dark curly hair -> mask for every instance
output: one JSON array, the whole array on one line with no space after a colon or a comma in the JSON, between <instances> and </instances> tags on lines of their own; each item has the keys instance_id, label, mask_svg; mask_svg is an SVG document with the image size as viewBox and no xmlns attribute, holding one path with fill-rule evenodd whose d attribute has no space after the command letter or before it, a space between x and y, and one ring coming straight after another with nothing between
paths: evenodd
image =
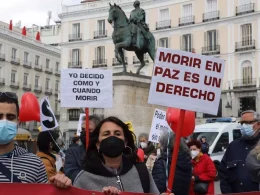
<instances>
[{"instance_id":1,"label":"dark curly hair","mask_svg":"<svg viewBox=\"0 0 260 195\"><path fill-rule=\"evenodd\" d=\"M190 147L195 145L198 149L201 149L202 146L200 141L196 140L191 140L191 141L187 143L188 147L190 148Z\"/></svg>"},{"instance_id":2,"label":"dark curly hair","mask_svg":"<svg viewBox=\"0 0 260 195\"><path fill-rule=\"evenodd\" d=\"M111 122L119 126L123 129L125 140L127 142L127 146L124 152L124 153L130 161L134 164L137 162L138 162L139 159L137 155L137 148L135 145L134 141L136 137L134 133L133 132L129 130L128 125L116 117L111 116L111 117L106 118L99 123L95 129L90 135L90 141L86 154L85 162L87 162L93 155L100 158L100 159L104 161L103 157L99 154L97 148L96 149L96 144L98 141L100 130L103 124L107 122ZM131 149L131 150L129 149L130 147Z\"/></svg>"}]
</instances>

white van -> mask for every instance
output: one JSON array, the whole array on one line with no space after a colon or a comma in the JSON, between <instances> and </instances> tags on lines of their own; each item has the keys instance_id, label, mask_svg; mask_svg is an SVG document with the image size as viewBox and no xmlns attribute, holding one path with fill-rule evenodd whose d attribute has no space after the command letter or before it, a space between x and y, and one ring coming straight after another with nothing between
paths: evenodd
<instances>
[{"instance_id":1,"label":"white van","mask_svg":"<svg viewBox=\"0 0 260 195\"><path fill-rule=\"evenodd\" d=\"M219 169L219 166L225 152L228 146L232 141L242 137L241 131L237 128L239 124L237 123L235 118L218 118L216 119L208 119L206 124L196 125L194 133L192 135L192 139L195 139L200 140L204 135L207 139L207 143L209 144L209 154L215 165L217 170ZM219 180L219 175L218 173L216 180Z\"/></svg>"}]
</instances>

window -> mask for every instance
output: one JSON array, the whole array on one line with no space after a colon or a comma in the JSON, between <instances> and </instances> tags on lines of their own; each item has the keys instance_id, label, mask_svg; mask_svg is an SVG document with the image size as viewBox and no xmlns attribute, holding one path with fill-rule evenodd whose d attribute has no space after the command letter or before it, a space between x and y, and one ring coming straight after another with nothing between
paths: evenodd
<instances>
[{"instance_id":1,"label":"window","mask_svg":"<svg viewBox=\"0 0 260 195\"><path fill-rule=\"evenodd\" d=\"M79 65L80 57L80 50L78 49L73 49L72 52L72 61L74 65Z\"/></svg>"},{"instance_id":2,"label":"window","mask_svg":"<svg viewBox=\"0 0 260 195\"><path fill-rule=\"evenodd\" d=\"M78 24L73 24L73 35L77 38L81 37L80 36L80 23L76 23Z\"/></svg>"},{"instance_id":3,"label":"window","mask_svg":"<svg viewBox=\"0 0 260 195\"><path fill-rule=\"evenodd\" d=\"M39 81L40 77L39 76L35 76L35 87L39 87Z\"/></svg>"},{"instance_id":4,"label":"window","mask_svg":"<svg viewBox=\"0 0 260 195\"><path fill-rule=\"evenodd\" d=\"M233 132L233 140L235 140L241 138L242 136L240 129L234 129Z\"/></svg>"},{"instance_id":5,"label":"window","mask_svg":"<svg viewBox=\"0 0 260 195\"><path fill-rule=\"evenodd\" d=\"M2 67L0 67L0 78L2 78Z\"/></svg>"},{"instance_id":6,"label":"window","mask_svg":"<svg viewBox=\"0 0 260 195\"><path fill-rule=\"evenodd\" d=\"M46 68L48 69L50 66L50 60L48 59L46 59Z\"/></svg>"},{"instance_id":7,"label":"window","mask_svg":"<svg viewBox=\"0 0 260 195\"><path fill-rule=\"evenodd\" d=\"M55 101L55 112L57 112L59 107L58 104L60 103L57 101Z\"/></svg>"},{"instance_id":8,"label":"window","mask_svg":"<svg viewBox=\"0 0 260 195\"><path fill-rule=\"evenodd\" d=\"M192 14L192 4L186 4L188 5L183 5L183 15L184 17L189 16L193 15Z\"/></svg>"},{"instance_id":9,"label":"window","mask_svg":"<svg viewBox=\"0 0 260 195\"><path fill-rule=\"evenodd\" d=\"M252 25L250 24L246 24L241 26L242 36L242 45L245 46L252 45Z\"/></svg>"},{"instance_id":10,"label":"window","mask_svg":"<svg viewBox=\"0 0 260 195\"><path fill-rule=\"evenodd\" d=\"M17 49L13 48L12 49L12 58L16 58L17 54Z\"/></svg>"},{"instance_id":11,"label":"window","mask_svg":"<svg viewBox=\"0 0 260 195\"><path fill-rule=\"evenodd\" d=\"M210 30L212 31L207 31L204 36L206 37L204 39L205 43L205 47L207 47L207 51L213 51L217 49L216 47L218 43L218 31L216 30Z\"/></svg>"},{"instance_id":12,"label":"window","mask_svg":"<svg viewBox=\"0 0 260 195\"><path fill-rule=\"evenodd\" d=\"M36 56L35 59L35 65L39 65L40 61L40 56Z\"/></svg>"},{"instance_id":13,"label":"window","mask_svg":"<svg viewBox=\"0 0 260 195\"><path fill-rule=\"evenodd\" d=\"M24 85L27 85L28 83L28 78L29 74L28 73L24 73Z\"/></svg>"},{"instance_id":14,"label":"window","mask_svg":"<svg viewBox=\"0 0 260 195\"><path fill-rule=\"evenodd\" d=\"M59 69L59 62L56 62L56 67L55 68L57 72Z\"/></svg>"},{"instance_id":15,"label":"window","mask_svg":"<svg viewBox=\"0 0 260 195\"><path fill-rule=\"evenodd\" d=\"M213 151L213 153L221 152L225 150L225 148L226 150L229 144L229 133L227 132L225 133L223 133L220 137Z\"/></svg>"},{"instance_id":16,"label":"window","mask_svg":"<svg viewBox=\"0 0 260 195\"><path fill-rule=\"evenodd\" d=\"M2 51L3 47L1 43L0 46L0 53L4 52Z\"/></svg>"},{"instance_id":17,"label":"window","mask_svg":"<svg viewBox=\"0 0 260 195\"><path fill-rule=\"evenodd\" d=\"M12 70L11 73L11 82L14 83L15 83L16 79L16 71Z\"/></svg>"},{"instance_id":18,"label":"window","mask_svg":"<svg viewBox=\"0 0 260 195\"><path fill-rule=\"evenodd\" d=\"M160 12L160 21L162 21L169 20L170 16L168 7L167 9L161 9Z\"/></svg>"},{"instance_id":19,"label":"window","mask_svg":"<svg viewBox=\"0 0 260 195\"><path fill-rule=\"evenodd\" d=\"M46 78L45 89L50 89L50 79L48 78Z\"/></svg>"},{"instance_id":20,"label":"window","mask_svg":"<svg viewBox=\"0 0 260 195\"><path fill-rule=\"evenodd\" d=\"M55 85L55 90L58 91L59 89L59 81L56 80Z\"/></svg>"},{"instance_id":21,"label":"window","mask_svg":"<svg viewBox=\"0 0 260 195\"><path fill-rule=\"evenodd\" d=\"M80 114L80 110L78 109L70 109L69 112L69 120L74 121L78 121L79 119Z\"/></svg>"},{"instance_id":22,"label":"window","mask_svg":"<svg viewBox=\"0 0 260 195\"><path fill-rule=\"evenodd\" d=\"M106 59L105 58L105 47L103 46L99 46L101 47L97 47L96 50L96 60L100 62L97 63L102 63L102 60Z\"/></svg>"},{"instance_id":23,"label":"window","mask_svg":"<svg viewBox=\"0 0 260 195\"><path fill-rule=\"evenodd\" d=\"M242 74L243 80L243 84L251 84L253 81L252 67L252 63L251 62L247 60L248 61L243 62L242 66L243 74L242 72L243 76Z\"/></svg>"},{"instance_id":24,"label":"window","mask_svg":"<svg viewBox=\"0 0 260 195\"><path fill-rule=\"evenodd\" d=\"M28 52L24 52L24 61L27 62L28 62L29 58L29 53Z\"/></svg>"},{"instance_id":25,"label":"window","mask_svg":"<svg viewBox=\"0 0 260 195\"><path fill-rule=\"evenodd\" d=\"M104 35L105 33L105 20L98 20L98 34L100 35Z\"/></svg>"},{"instance_id":26,"label":"window","mask_svg":"<svg viewBox=\"0 0 260 195\"><path fill-rule=\"evenodd\" d=\"M191 34L187 34L182 36L182 41L181 39L182 43L182 49L185 51L192 52L192 35Z\"/></svg>"},{"instance_id":27,"label":"window","mask_svg":"<svg viewBox=\"0 0 260 195\"><path fill-rule=\"evenodd\" d=\"M217 11L217 0L207 0L207 12L210 12Z\"/></svg>"},{"instance_id":28,"label":"window","mask_svg":"<svg viewBox=\"0 0 260 195\"><path fill-rule=\"evenodd\" d=\"M169 46L168 42L168 38L163 38L159 39L159 47L163 47L168 48Z\"/></svg>"}]
</instances>

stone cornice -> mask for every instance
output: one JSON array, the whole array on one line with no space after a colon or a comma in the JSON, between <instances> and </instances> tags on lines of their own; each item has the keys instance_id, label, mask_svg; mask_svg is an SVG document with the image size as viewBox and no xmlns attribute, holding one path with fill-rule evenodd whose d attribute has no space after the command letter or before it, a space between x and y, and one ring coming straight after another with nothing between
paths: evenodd
<instances>
[{"instance_id":1,"label":"stone cornice","mask_svg":"<svg viewBox=\"0 0 260 195\"><path fill-rule=\"evenodd\" d=\"M77 11L65 12L58 15L60 19L68 18L69 17L74 16L89 15L103 12L107 12L109 9L109 4L108 5L106 6L102 6L95 8L88 9L84 9ZM169 0L145 0L141 2L142 6L154 4L156 3L169 2ZM120 5L121 8L125 8L125 9L129 8L133 8L133 3L132 1L128 2L130 1L126 2L120 3L117 4ZM184 2L189 0L171 0L171 4L174 4ZM108 4L109 2L108 0ZM70 7L69 5L68 7Z\"/></svg>"},{"instance_id":2,"label":"stone cornice","mask_svg":"<svg viewBox=\"0 0 260 195\"><path fill-rule=\"evenodd\" d=\"M60 58L61 56L60 50L56 48L51 48L51 46L40 43L41 44L44 46L40 46L26 40L24 40L21 38L16 37L11 35L11 34L6 32L6 28L5 30L0 29L0 37L12 42L17 43L26 47L28 47L32 49L37 50L41 52L43 52L50 55ZM46 46L46 48L43 47ZM49 49L50 48L52 49Z\"/></svg>"}]
</instances>

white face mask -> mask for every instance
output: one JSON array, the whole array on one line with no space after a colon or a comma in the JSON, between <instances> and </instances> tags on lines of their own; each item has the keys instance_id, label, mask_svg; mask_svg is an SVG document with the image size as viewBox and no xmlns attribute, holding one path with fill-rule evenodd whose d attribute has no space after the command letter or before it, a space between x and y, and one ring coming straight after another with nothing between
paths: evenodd
<instances>
[{"instance_id":1,"label":"white face mask","mask_svg":"<svg viewBox=\"0 0 260 195\"><path fill-rule=\"evenodd\" d=\"M147 148L148 144L145 142L141 142L140 144L142 148Z\"/></svg>"},{"instance_id":2,"label":"white face mask","mask_svg":"<svg viewBox=\"0 0 260 195\"><path fill-rule=\"evenodd\" d=\"M196 158L199 154L200 152L196 150L192 150L191 153L191 155L192 159Z\"/></svg>"}]
</instances>

